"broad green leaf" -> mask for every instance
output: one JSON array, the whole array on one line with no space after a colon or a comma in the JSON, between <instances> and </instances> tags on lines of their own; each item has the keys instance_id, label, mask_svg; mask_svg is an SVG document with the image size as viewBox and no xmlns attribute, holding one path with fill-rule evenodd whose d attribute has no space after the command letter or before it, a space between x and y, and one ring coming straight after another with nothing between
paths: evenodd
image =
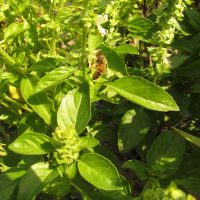
<instances>
[{"instance_id":1,"label":"broad green leaf","mask_svg":"<svg viewBox=\"0 0 200 200\"><path fill-rule=\"evenodd\" d=\"M183 179L178 179L174 181L179 185L183 187L187 190L189 190L196 193L200 194L200 186L199 188L200 184L200 178L198 177L190 177Z\"/></svg>"},{"instance_id":2,"label":"broad green leaf","mask_svg":"<svg viewBox=\"0 0 200 200\"><path fill-rule=\"evenodd\" d=\"M133 102L144 107L152 110L163 111L178 111L179 109L176 103L170 95L161 88L150 82L140 77L134 76L127 76L113 82L107 83L104 84L117 92L120 95L128 100Z\"/></svg>"},{"instance_id":3,"label":"broad green leaf","mask_svg":"<svg viewBox=\"0 0 200 200\"><path fill-rule=\"evenodd\" d=\"M27 21L26 20L23 22L17 23L13 23L9 25L9 26L4 29L3 28L4 34L4 40L9 40L7 39L13 38L26 31L30 28L30 27Z\"/></svg>"},{"instance_id":4,"label":"broad green leaf","mask_svg":"<svg viewBox=\"0 0 200 200\"><path fill-rule=\"evenodd\" d=\"M179 38L177 39L172 43L172 47L176 49L182 50L190 53L193 51L193 47L189 41L185 39L181 38L180 40Z\"/></svg>"},{"instance_id":5,"label":"broad green leaf","mask_svg":"<svg viewBox=\"0 0 200 200\"><path fill-rule=\"evenodd\" d=\"M185 143L183 139L179 136L170 131L167 132L163 133L156 138L153 143L147 154L147 165L150 171L150 173L154 176L158 176L160 179L169 177L175 173L179 167L180 164L185 150Z\"/></svg>"},{"instance_id":6,"label":"broad green leaf","mask_svg":"<svg viewBox=\"0 0 200 200\"><path fill-rule=\"evenodd\" d=\"M62 197L66 196L67 194L70 190L71 185L70 181L66 178L57 178L52 182L54 183L52 183L45 188L45 193L47 193L53 196Z\"/></svg>"},{"instance_id":7,"label":"broad green leaf","mask_svg":"<svg viewBox=\"0 0 200 200\"><path fill-rule=\"evenodd\" d=\"M99 93L99 94L103 100L110 102L114 104L118 104L123 101L122 97L116 93L113 89L106 87L105 89L100 92Z\"/></svg>"},{"instance_id":8,"label":"broad green leaf","mask_svg":"<svg viewBox=\"0 0 200 200\"><path fill-rule=\"evenodd\" d=\"M197 84L192 85L189 90L189 92L193 93L200 94L200 83L195 83Z\"/></svg>"},{"instance_id":9,"label":"broad green leaf","mask_svg":"<svg viewBox=\"0 0 200 200\"><path fill-rule=\"evenodd\" d=\"M64 66L62 66L55 69L48 73L40 79L36 87L35 88L35 93L40 92L48 88L56 85L60 83L66 79L69 76L76 70L75 68L71 68Z\"/></svg>"},{"instance_id":10,"label":"broad green leaf","mask_svg":"<svg viewBox=\"0 0 200 200\"><path fill-rule=\"evenodd\" d=\"M49 137L41 133L37 133L33 132L29 131L31 132L26 132L18 137L17 138L17 139L8 146L10 150L14 151L15 153L27 155L40 155L48 153L52 148Z\"/></svg>"},{"instance_id":11,"label":"broad green leaf","mask_svg":"<svg viewBox=\"0 0 200 200\"><path fill-rule=\"evenodd\" d=\"M90 51L93 50L97 49L98 46L101 45L102 41L102 37L100 35L96 34L89 34L88 39L88 47Z\"/></svg>"},{"instance_id":12,"label":"broad green leaf","mask_svg":"<svg viewBox=\"0 0 200 200\"><path fill-rule=\"evenodd\" d=\"M148 117L144 111L145 110L141 109L137 112L133 109L127 111L121 120L119 127L118 134L118 144L119 150L123 152L127 152L131 150L132 148L136 147L143 138L147 133L149 129L149 125L150 126Z\"/></svg>"},{"instance_id":13,"label":"broad green leaf","mask_svg":"<svg viewBox=\"0 0 200 200\"><path fill-rule=\"evenodd\" d=\"M140 38L144 38L148 36L148 32L151 30L154 25L153 22L146 18L142 17L138 18L135 18L131 20L130 21L128 24L128 28L131 34L135 35Z\"/></svg>"},{"instance_id":14,"label":"broad green leaf","mask_svg":"<svg viewBox=\"0 0 200 200\"><path fill-rule=\"evenodd\" d=\"M99 141L96 139L92 137L80 137L79 140L80 138L81 145L85 147L86 148L90 148L94 147L99 144Z\"/></svg>"},{"instance_id":15,"label":"broad green leaf","mask_svg":"<svg viewBox=\"0 0 200 200\"><path fill-rule=\"evenodd\" d=\"M21 180L19 184L19 191L17 196L17 200L33 200L36 196L36 195L40 193L44 187L53 181L58 175L58 171L54 169L50 169L49 166L49 164L44 163L40 162L42 163L37 163L31 166L29 170L26 173Z\"/></svg>"},{"instance_id":16,"label":"broad green leaf","mask_svg":"<svg viewBox=\"0 0 200 200\"><path fill-rule=\"evenodd\" d=\"M110 69L116 74L118 78L120 78L124 76L128 75L128 73L124 62L122 58L111 48L107 46L103 45L102 44L99 48L101 49L103 53L106 58L108 67Z\"/></svg>"},{"instance_id":17,"label":"broad green leaf","mask_svg":"<svg viewBox=\"0 0 200 200\"><path fill-rule=\"evenodd\" d=\"M124 44L119 46L118 46L114 49L117 53L124 54L132 54L139 55L139 52L136 47L133 46L128 44Z\"/></svg>"},{"instance_id":18,"label":"broad green leaf","mask_svg":"<svg viewBox=\"0 0 200 200\"><path fill-rule=\"evenodd\" d=\"M43 118L45 122L49 125L50 125L52 120L54 109L53 101L47 97L48 96L44 93L34 94L35 87L38 81L35 77L31 76L26 76L28 77L23 78L20 85L21 92L24 99L33 109L41 118Z\"/></svg>"},{"instance_id":19,"label":"broad green leaf","mask_svg":"<svg viewBox=\"0 0 200 200\"><path fill-rule=\"evenodd\" d=\"M122 166L124 168L126 168L132 170L140 180L147 180L148 176L148 172L147 167L145 163L139 160L129 160L125 162L124 162Z\"/></svg>"},{"instance_id":20,"label":"broad green leaf","mask_svg":"<svg viewBox=\"0 0 200 200\"><path fill-rule=\"evenodd\" d=\"M82 133L86 127L86 126L90 119L91 113L90 97L89 92L89 86L86 82L79 87L79 88L69 92L68 93L62 100L59 108L57 114L57 121L58 125L61 130L65 130L67 127L71 127L71 126L75 128L78 134Z\"/></svg>"},{"instance_id":21,"label":"broad green leaf","mask_svg":"<svg viewBox=\"0 0 200 200\"><path fill-rule=\"evenodd\" d=\"M200 77L200 70L199 66L200 64L200 60L197 60L192 63L186 66L177 68L177 69L175 73L180 76L191 78L196 78Z\"/></svg>"},{"instance_id":22,"label":"broad green leaf","mask_svg":"<svg viewBox=\"0 0 200 200\"><path fill-rule=\"evenodd\" d=\"M26 173L26 170L21 169L17 169L14 168L10 169L4 173L3 172L0 176L0 199L3 200L10 200L13 198L12 194L13 196L16 187L18 183L20 178Z\"/></svg>"},{"instance_id":23,"label":"broad green leaf","mask_svg":"<svg viewBox=\"0 0 200 200\"><path fill-rule=\"evenodd\" d=\"M187 133L179 129L172 127L172 129L173 129L175 133L177 133L187 140L188 141L194 144L199 147L200 147L200 138Z\"/></svg>"},{"instance_id":24,"label":"broad green leaf","mask_svg":"<svg viewBox=\"0 0 200 200\"><path fill-rule=\"evenodd\" d=\"M59 59L55 58L47 57L49 58L46 58L40 61L36 62L29 67L28 70L29 72L34 71L39 72L37 73L48 72L55 69L55 68L58 64L59 63Z\"/></svg>"},{"instance_id":25,"label":"broad green leaf","mask_svg":"<svg viewBox=\"0 0 200 200\"><path fill-rule=\"evenodd\" d=\"M110 200L133 200L133 198L127 195L122 191L116 190L112 191L112 190L107 191L103 190L98 190L93 186L87 182L78 174L77 175L72 181L73 185L81 189L80 191L84 197L88 197L85 199L90 200Z\"/></svg>"},{"instance_id":26,"label":"broad green leaf","mask_svg":"<svg viewBox=\"0 0 200 200\"><path fill-rule=\"evenodd\" d=\"M102 156L94 153L85 153L79 158L78 163L78 168L80 173L83 178L93 185L100 189L109 190L121 190L122 188L121 180L117 171L115 167L109 160Z\"/></svg>"}]
</instances>

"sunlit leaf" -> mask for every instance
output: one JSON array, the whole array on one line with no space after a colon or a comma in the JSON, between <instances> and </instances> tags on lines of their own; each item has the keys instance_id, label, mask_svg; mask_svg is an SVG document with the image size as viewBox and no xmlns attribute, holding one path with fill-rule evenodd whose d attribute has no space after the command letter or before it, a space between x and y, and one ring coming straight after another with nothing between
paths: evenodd
<instances>
[{"instance_id":1,"label":"sunlit leaf","mask_svg":"<svg viewBox=\"0 0 200 200\"><path fill-rule=\"evenodd\" d=\"M51 149L52 151L52 146L51 146L49 137L41 133L37 133L29 131L30 132L26 132L18 137L17 138L16 140L9 145L9 149L15 152L16 153L27 155L39 155L48 153Z\"/></svg>"},{"instance_id":2,"label":"sunlit leaf","mask_svg":"<svg viewBox=\"0 0 200 200\"><path fill-rule=\"evenodd\" d=\"M40 92L48 88L56 85L60 83L66 79L69 76L76 70L75 68L71 68L64 66L62 66L55 69L48 73L40 79L35 88L35 93Z\"/></svg>"},{"instance_id":3,"label":"sunlit leaf","mask_svg":"<svg viewBox=\"0 0 200 200\"><path fill-rule=\"evenodd\" d=\"M105 85L111 88L124 98L144 107L152 110L163 111L178 111L179 109L176 103L170 95L161 88L150 82L140 77L134 76L127 76L112 82L105 83Z\"/></svg>"},{"instance_id":4,"label":"sunlit leaf","mask_svg":"<svg viewBox=\"0 0 200 200\"><path fill-rule=\"evenodd\" d=\"M105 57L106 57L108 68L112 70L117 76L118 77L120 78L124 76L128 75L128 73L124 62L122 58L111 48L107 46L103 45L102 44L99 48L101 49Z\"/></svg>"},{"instance_id":5,"label":"sunlit leaf","mask_svg":"<svg viewBox=\"0 0 200 200\"><path fill-rule=\"evenodd\" d=\"M50 169L49 165L48 163L44 163L40 162L42 163L37 163L31 166L30 169L29 169L21 180L19 184L19 191L17 196L17 200L31 200L35 198L37 194L41 192L43 188L54 180L58 175L58 171L54 169Z\"/></svg>"},{"instance_id":6,"label":"sunlit leaf","mask_svg":"<svg viewBox=\"0 0 200 200\"><path fill-rule=\"evenodd\" d=\"M200 138L187 133L179 129L172 127L172 129L173 129L175 133L177 133L187 140L188 141L194 144L199 147L200 147Z\"/></svg>"},{"instance_id":7,"label":"sunlit leaf","mask_svg":"<svg viewBox=\"0 0 200 200\"><path fill-rule=\"evenodd\" d=\"M98 188L106 190L120 190L122 189L121 180L117 171L115 167L109 160L104 157L94 153L85 153L79 158L78 163L78 168L80 173L82 177L90 183Z\"/></svg>"},{"instance_id":8,"label":"sunlit leaf","mask_svg":"<svg viewBox=\"0 0 200 200\"><path fill-rule=\"evenodd\" d=\"M61 130L65 130L66 128L71 126L75 128L78 134L82 133L86 127L86 126L90 119L91 114L89 89L89 85L87 83L83 83L79 88L69 92L68 93L62 100L59 108L57 114L57 119L58 125Z\"/></svg>"},{"instance_id":9,"label":"sunlit leaf","mask_svg":"<svg viewBox=\"0 0 200 200\"><path fill-rule=\"evenodd\" d=\"M23 22L17 23L13 23L11 24L3 30L4 32L4 40L9 40L7 39L13 38L26 31L30 28L30 27L27 21L26 20Z\"/></svg>"},{"instance_id":10,"label":"sunlit leaf","mask_svg":"<svg viewBox=\"0 0 200 200\"><path fill-rule=\"evenodd\" d=\"M20 87L22 95L25 100L33 109L40 117L44 119L45 122L49 125L51 124L54 108L53 102L50 98L49 99L45 93L34 94L35 87L38 81L35 77L31 76L26 76L28 77L23 78L21 82Z\"/></svg>"}]
</instances>

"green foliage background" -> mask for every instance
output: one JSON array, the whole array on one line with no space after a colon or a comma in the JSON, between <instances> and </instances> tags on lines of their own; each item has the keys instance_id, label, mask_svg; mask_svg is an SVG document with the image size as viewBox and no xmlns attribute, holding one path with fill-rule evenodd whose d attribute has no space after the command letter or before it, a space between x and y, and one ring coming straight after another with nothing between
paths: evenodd
<instances>
[{"instance_id":1,"label":"green foliage background","mask_svg":"<svg viewBox=\"0 0 200 200\"><path fill-rule=\"evenodd\" d=\"M200 197L200 168L199 155L200 141L199 137L200 123L200 59L200 17L198 1L182 0L95 0L91 1L81 0L74 1L60 0L45 0L41 1L33 0L0 0L0 137L0 200L65 199L78 199L91 200L95 199L118 200L194 200Z\"/></svg>"}]
</instances>

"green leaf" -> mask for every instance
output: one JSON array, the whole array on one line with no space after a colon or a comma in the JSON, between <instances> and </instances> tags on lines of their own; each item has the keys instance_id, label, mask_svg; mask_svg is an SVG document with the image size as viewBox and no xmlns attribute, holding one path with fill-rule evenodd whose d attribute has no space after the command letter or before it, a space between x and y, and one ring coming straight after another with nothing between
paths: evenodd
<instances>
[{"instance_id":1,"label":"green leaf","mask_svg":"<svg viewBox=\"0 0 200 200\"><path fill-rule=\"evenodd\" d=\"M32 132L30 131L31 132L26 132L18 137L17 138L17 139L8 146L10 150L14 151L16 153L26 155L40 155L48 153L52 148L49 137L43 134L39 133Z\"/></svg>"},{"instance_id":2,"label":"green leaf","mask_svg":"<svg viewBox=\"0 0 200 200\"><path fill-rule=\"evenodd\" d=\"M198 177L189 177L185 179L178 179L174 181L179 185L183 187L187 190L189 190L196 193L200 194L200 186L199 188L200 182L200 178Z\"/></svg>"},{"instance_id":3,"label":"green leaf","mask_svg":"<svg viewBox=\"0 0 200 200\"><path fill-rule=\"evenodd\" d=\"M40 92L48 88L56 85L60 83L66 79L69 76L76 70L75 68L71 68L64 66L62 66L55 69L48 73L40 79L36 87L35 88L35 93Z\"/></svg>"},{"instance_id":4,"label":"green leaf","mask_svg":"<svg viewBox=\"0 0 200 200\"><path fill-rule=\"evenodd\" d=\"M85 153L79 158L78 163L78 168L80 173L82 177L90 183L98 188L106 190L121 190L122 188L121 180L117 171L115 167L109 160L104 157L94 153Z\"/></svg>"},{"instance_id":5,"label":"green leaf","mask_svg":"<svg viewBox=\"0 0 200 200\"><path fill-rule=\"evenodd\" d=\"M133 200L133 198L127 195L122 191L116 190L112 191L112 190L107 191L103 190L98 190L93 186L87 182L78 174L77 175L72 181L72 184L76 187L81 189L80 191L84 197L88 197L85 199L90 200L110 200Z\"/></svg>"},{"instance_id":6,"label":"green leaf","mask_svg":"<svg viewBox=\"0 0 200 200\"><path fill-rule=\"evenodd\" d=\"M156 138L153 143L147 154L147 165L152 175L157 176L161 179L164 178L168 177L174 174L177 170L182 160L183 155L185 150L185 143L183 139L179 136L170 131L167 132L163 133Z\"/></svg>"},{"instance_id":7,"label":"green leaf","mask_svg":"<svg viewBox=\"0 0 200 200\"><path fill-rule=\"evenodd\" d=\"M86 148L90 148L94 147L99 144L99 141L96 139L92 137L80 137L79 139L81 143L81 145L85 147Z\"/></svg>"},{"instance_id":8,"label":"green leaf","mask_svg":"<svg viewBox=\"0 0 200 200\"><path fill-rule=\"evenodd\" d=\"M137 112L133 109L127 111L121 120L118 133L118 144L119 150L123 152L127 152L131 150L132 148L136 147L139 143L144 137L148 131L149 129L149 121L148 117L144 111L145 110L141 109L136 113Z\"/></svg>"},{"instance_id":9,"label":"green leaf","mask_svg":"<svg viewBox=\"0 0 200 200\"><path fill-rule=\"evenodd\" d=\"M196 137L181 130L173 127L171 128L173 129L175 133L177 133L187 140L188 141L194 144L199 147L200 147L200 138Z\"/></svg>"},{"instance_id":10,"label":"green leaf","mask_svg":"<svg viewBox=\"0 0 200 200\"><path fill-rule=\"evenodd\" d=\"M150 82L140 77L134 76L128 76L109 83L105 83L105 85L113 89L114 90L123 97L135 103L144 107L152 110L163 111L178 111L179 109L176 103L171 96L167 93L161 88Z\"/></svg>"},{"instance_id":11,"label":"green leaf","mask_svg":"<svg viewBox=\"0 0 200 200\"><path fill-rule=\"evenodd\" d=\"M181 38L182 39L179 38L177 39L171 44L173 48L185 51L191 53L193 51L193 47L189 41L185 39Z\"/></svg>"},{"instance_id":12,"label":"green leaf","mask_svg":"<svg viewBox=\"0 0 200 200\"><path fill-rule=\"evenodd\" d=\"M139 55L139 52L136 47L133 46L128 44L124 44L119 46L118 46L114 49L117 53L122 54L132 54Z\"/></svg>"},{"instance_id":13,"label":"green leaf","mask_svg":"<svg viewBox=\"0 0 200 200\"><path fill-rule=\"evenodd\" d=\"M52 182L58 175L58 171L53 169L50 169L48 164L44 163L40 162L42 163L37 163L31 166L31 167L23 177L20 182L19 185L19 191L17 196L17 200L31 200L35 198L37 194L39 194L45 186Z\"/></svg>"},{"instance_id":14,"label":"green leaf","mask_svg":"<svg viewBox=\"0 0 200 200\"><path fill-rule=\"evenodd\" d=\"M94 34L89 34L88 39L88 47L90 51L93 50L97 49L98 46L101 45L102 41L102 37L100 35Z\"/></svg>"},{"instance_id":15,"label":"green leaf","mask_svg":"<svg viewBox=\"0 0 200 200\"><path fill-rule=\"evenodd\" d=\"M141 17L139 18L135 18L131 20L128 24L128 28L131 34L132 34L140 38L144 38L148 36L148 32L152 29L154 25L153 22L146 18Z\"/></svg>"},{"instance_id":16,"label":"green leaf","mask_svg":"<svg viewBox=\"0 0 200 200\"><path fill-rule=\"evenodd\" d=\"M148 174L147 167L145 163L139 160L129 160L125 162L124 162L122 166L124 168L126 168L132 170L140 180L145 181L143 180L147 180L148 176Z\"/></svg>"},{"instance_id":17,"label":"green leaf","mask_svg":"<svg viewBox=\"0 0 200 200\"><path fill-rule=\"evenodd\" d=\"M35 87L38 81L37 78L36 78L32 76L28 76L24 78L23 78L20 85L21 92L24 99L33 109L40 117L44 119L45 122L49 125L50 125L52 120L54 108L53 101L47 97L45 93L34 94Z\"/></svg>"},{"instance_id":18,"label":"green leaf","mask_svg":"<svg viewBox=\"0 0 200 200\"><path fill-rule=\"evenodd\" d=\"M11 24L7 27L3 29L4 33L4 40L9 40L7 39L13 38L26 31L30 28L30 27L27 21L26 20L23 22L17 23L13 23Z\"/></svg>"},{"instance_id":19,"label":"green leaf","mask_svg":"<svg viewBox=\"0 0 200 200\"><path fill-rule=\"evenodd\" d=\"M200 94L200 83L195 83L197 84L192 85L189 90L189 92L193 93Z\"/></svg>"},{"instance_id":20,"label":"green leaf","mask_svg":"<svg viewBox=\"0 0 200 200\"><path fill-rule=\"evenodd\" d=\"M113 49L108 47L109 46L102 45L99 47L102 51L102 52L106 58L108 67L110 69L116 74L118 78L120 78L124 76L128 75L128 74L125 64L123 60Z\"/></svg>"},{"instance_id":21,"label":"green leaf","mask_svg":"<svg viewBox=\"0 0 200 200\"><path fill-rule=\"evenodd\" d=\"M197 60L192 63L186 66L177 68L177 69L175 73L180 76L191 78L196 78L200 77L200 70L199 66L200 64L200 60Z\"/></svg>"},{"instance_id":22,"label":"green leaf","mask_svg":"<svg viewBox=\"0 0 200 200\"><path fill-rule=\"evenodd\" d=\"M0 176L0 199L3 200L10 200L14 197L12 196L18 183L20 178L26 173L26 170L22 169L19 169L13 168L11 169L10 169L4 173L3 172Z\"/></svg>"},{"instance_id":23,"label":"green leaf","mask_svg":"<svg viewBox=\"0 0 200 200\"><path fill-rule=\"evenodd\" d=\"M89 92L89 87L88 83L83 83L79 88L69 92L68 93L62 100L59 108L57 114L57 119L58 125L61 130L65 130L67 127L71 127L71 126L75 128L78 134L82 133L86 127L86 126L90 119L91 113L90 97Z\"/></svg>"}]
</instances>

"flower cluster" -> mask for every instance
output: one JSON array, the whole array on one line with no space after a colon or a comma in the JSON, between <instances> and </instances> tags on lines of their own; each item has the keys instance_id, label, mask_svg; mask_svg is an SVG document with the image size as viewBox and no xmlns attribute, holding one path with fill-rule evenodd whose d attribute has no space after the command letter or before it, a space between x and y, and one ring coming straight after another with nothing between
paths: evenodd
<instances>
[{"instance_id":1,"label":"flower cluster","mask_svg":"<svg viewBox=\"0 0 200 200\"><path fill-rule=\"evenodd\" d=\"M52 144L54 146L55 150L53 156L56 162L56 164L65 164L69 165L73 163L79 156L79 153L82 149L81 141L80 141L78 136L75 130L71 127L72 128L68 128L64 131L57 130L53 133Z\"/></svg>"},{"instance_id":2,"label":"flower cluster","mask_svg":"<svg viewBox=\"0 0 200 200\"><path fill-rule=\"evenodd\" d=\"M160 28L159 27L160 30L155 33L152 38L151 41L153 44L158 45L159 43L159 47L153 47L148 49L153 61L155 64L155 69L157 73L158 76L163 74L164 73L168 72L170 66L169 63L168 59L170 55L167 51L167 48L164 48L165 45L167 45L171 44L174 39L176 32L176 31L179 27L178 21L182 20L183 16L184 9L187 7L185 6L191 2L187 0L180 0L172 1L174 0L169 0L164 2L163 2L155 12L156 16L157 14L156 22Z\"/></svg>"}]
</instances>

